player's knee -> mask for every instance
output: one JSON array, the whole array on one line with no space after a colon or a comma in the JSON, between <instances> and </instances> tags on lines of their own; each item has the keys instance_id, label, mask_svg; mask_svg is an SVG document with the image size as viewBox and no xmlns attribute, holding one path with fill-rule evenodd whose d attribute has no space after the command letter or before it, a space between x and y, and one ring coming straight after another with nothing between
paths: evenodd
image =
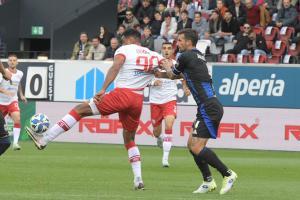
<instances>
[{"instance_id":1,"label":"player's knee","mask_svg":"<svg viewBox=\"0 0 300 200\"><path fill-rule=\"evenodd\" d=\"M84 102L85 103L82 103L76 106L73 110L77 112L77 114L81 116L82 117L88 116L92 115L92 112L90 107L88 103Z\"/></svg>"}]
</instances>

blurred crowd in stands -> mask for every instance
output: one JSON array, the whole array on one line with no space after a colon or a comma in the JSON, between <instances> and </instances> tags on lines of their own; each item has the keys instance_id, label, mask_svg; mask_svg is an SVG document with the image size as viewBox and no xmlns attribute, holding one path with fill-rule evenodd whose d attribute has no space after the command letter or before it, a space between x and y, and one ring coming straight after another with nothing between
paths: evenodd
<instances>
[{"instance_id":1,"label":"blurred crowd in stands","mask_svg":"<svg viewBox=\"0 0 300 200\"><path fill-rule=\"evenodd\" d=\"M109 32L105 27L101 26L99 30L99 35L94 37L89 41L86 33L81 33L79 42L75 43L72 59L112 60L114 52L121 44L122 35L125 30L129 28L133 28L141 32L142 36L141 45L160 53L161 44L165 41L173 43L176 49L176 44L177 32L184 28L191 28L197 31L199 35L199 39L197 47L200 51L207 55L214 55L213 61L228 62L281 63L297 63L300 50L300 5L299 0L119 0L118 5L118 29L113 33Z\"/></svg>"},{"instance_id":2,"label":"blurred crowd in stands","mask_svg":"<svg viewBox=\"0 0 300 200\"><path fill-rule=\"evenodd\" d=\"M118 15L118 26L117 30L109 30L104 26L100 26L97 35L90 37L84 32L80 33L79 39L74 45L71 59L78 60L112 60L115 51L121 44L122 36L125 30L129 28L133 28L141 32L142 38L141 45L160 53L162 43L166 41L171 42L176 47L177 32L184 28L191 28L197 31L199 36L197 48L206 55L209 61L229 62L280 63L300 63L300 0L119 0L117 5ZM0 52L6 52L1 49L5 48L4 42L0 38Z\"/></svg>"}]
</instances>

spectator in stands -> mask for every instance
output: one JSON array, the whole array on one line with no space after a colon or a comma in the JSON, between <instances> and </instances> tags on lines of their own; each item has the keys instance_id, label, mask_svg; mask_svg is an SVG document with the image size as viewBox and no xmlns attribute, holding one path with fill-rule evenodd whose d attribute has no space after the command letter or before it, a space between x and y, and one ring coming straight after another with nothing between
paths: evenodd
<instances>
[{"instance_id":1,"label":"spectator in stands","mask_svg":"<svg viewBox=\"0 0 300 200\"><path fill-rule=\"evenodd\" d=\"M163 2L159 2L157 6L157 11L160 13L161 17L166 10L166 7L164 3Z\"/></svg>"},{"instance_id":2,"label":"spectator in stands","mask_svg":"<svg viewBox=\"0 0 300 200\"><path fill-rule=\"evenodd\" d=\"M284 26L295 27L297 24L298 19L298 15L297 11L295 7L291 5L291 0L283 0L283 6L278 12L275 24L278 28L280 28Z\"/></svg>"},{"instance_id":3,"label":"spectator in stands","mask_svg":"<svg viewBox=\"0 0 300 200\"><path fill-rule=\"evenodd\" d=\"M237 21L238 22L238 26L242 26L245 22L246 24L246 8L244 4L240 2L242 1L240 0L234 0L234 4L229 7L229 9L231 12L233 16Z\"/></svg>"},{"instance_id":4,"label":"spectator in stands","mask_svg":"<svg viewBox=\"0 0 300 200\"><path fill-rule=\"evenodd\" d=\"M118 15L118 24L121 24L125 18L125 16L126 10L131 9L133 11L134 11L139 2L139 0L119 0L118 3L117 7Z\"/></svg>"},{"instance_id":5,"label":"spectator in stands","mask_svg":"<svg viewBox=\"0 0 300 200\"><path fill-rule=\"evenodd\" d=\"M192 19L194 19L195 8L192 1L191 3L190 0L183 0L181 6L181 11L186 10L187 10L189 14L189 18Z\"/></svg>"},{"instance_id":6,"label":"spectator in stands","mask_svg":"<svg viewBox=\"0 0 300 200\"><path fill-rule=\"evenodd\" d=\"M104 57L106 51L106 47L102 44L101 45L100 40L98 36L97 36L92 39L92 45L89 51L89 54L88 54L86 59L89 60L102 60Z\"/></svg>"},{"instance_id":7,"label":"spectator in stands","mask_svg":"<svg viewBox=\"0 0 300 200\"><path fill-rule=\"evenodd\" d=\"M107 28L103 26L100 26L99 35L100 43L104 45L106 47L108 47L110 45L110 41L113 36L114 36L113 34L109 32Z\"/></svg>"},{"instance_id":8,"label":"spectator in stands","mask_svg":"<svg viewBox=\"0 0 300 200\"><path fill-rule=\"evenodd\" d=\"M176 4L174 10L174 16L177 22L179 22L181 20L181 16L179 15L181 15L180 10L180 5Z\"/></svg>"},{"instance_id":9,"label":"spectator in stands","mask_svg":"<svg viewBox=\"0 0 300 200\"><path fill-rule=\"evenodd\" d=\"M161 26L160 37L168 41L171 39L173 39L173 35L176 33L177 27L177 23L175 19L175 18L172 17L170 12L165 12L164 15L164 21Z\"/></svg>"},{"instance_id":10,"label":"spectator in stands","mask_svg":"<svg viewBox=\"0 0 300 200\"><path fill-rule=\"evenodd\" d=\"M88 40L88 36L86 32L81 32L79 41L75 43L72 54L71 59L74 60L85 60L87 55L88 55L89 51L91 47L91 45Z\"/></svg>"},{"instance_id":11,"label":"spectator in stands","mask_svg":"<svg viewBox=\"0 0 300 200\"><path fill-rule=\"evenodd\" d=\"M113 60L116 49L117 50L119 46L119 42L118 42L117 38L112 38L110 42L110 46L106 49L106 54L105 52L104 60Z\"/></svg>"},{"instance_id":12,"label":"spectator in stands","mask_svg":"<svg viewBox=\"0 0 300 200\"><path fill-rule=\"evenodd\" d=\"M219 34L221 38L224 38L226 42L231 42L232 38L238 33L240 28L239 27L237 20L235 18L234 19L230 10L227 10L225 13L224 19L222 20L221 25L221 30L220 34Z\"/></svg>"},{"instance_id":13,"label":"spectator in stands","mask_svg":"<svg viewBox=\"0 0 300 200\"><path fill-rule=\"evenodd\" d=\"M192 24L193 20L189 18L188 17L188 12L186 10L182 10L184 11L181 11L181 15L180 16L181 20L178 22L177 27L177 32L183 29L188 28L192 28Z\"/></svg>"},{"instance_id":14,"label":"spectator in stands","mask_svg":"<svg viewBox=\"0 0 300 200\"><path fill-rule=\"evenodd\" d=\"M155 11L153 7L151 6L150 1L151 0L142 0L142 6L139 8L137 13L136 16L140 23L142 23L144 17L146 16L150 17L150 20L152 20L154 15L154 11Z\"/></svg>"},{"instance_id":15,"label":"spectator in stands","mask_svg":"<svg viewBox=\"0 0 300 200\"><path fill-rule=\"evenodd\" d=\"M116 32L114 37L118 39L119 44L122 44L122 40L123 34L124 33L126 29L124 25L122 24L118 26L117 32Z\"/></svg>"},{"instance_id":16,"label":"spectator in stands","mask_svg":"<svg viewBox=\"0 0 300 200\"><path fill-rule=\"evenodd\" d=\"M244 55L248 55L248 48L250 44L250 40L249 35L251 31L251 26L249 24L245 23L243 27L243 31L239 32L234 39L233 42L235 44L234 48L227 51L226 53L231 54L240 54L240 53Z\"/></svg>"},{"instance_id":17,"label":"spectator in stands","mask_svg":"<svg viewBox=\"0 0 300 200\"><path fill-rule=\"evenodd\" d=\"M155 38L160 35L160 33L162 22L162 14L161 16L160 12L156 11L158 12L155 12L154 16L154 20L152 21L151 26L152 36Z\"/></svg>"},{"instance_id":18,"label":"spectator in stands","mask_svg":"<svg viewBox=\"0 0 300 200\"><path fill-rule=\"evenodd\" d=\"M253 5L253 1L251 0L247 0L245 2L246 8L246 12L247 16L246 14L247 21L246 19L247 23L248 23L252 26L259 26L260 24L260 9L257 5Z\"/></svg>"},{"instance_id":19,"label":"spectator in stands","mask_svg":"<svg viewBox=\"0 0 300 200\"><path fill-rule=\"evenodd\" d=\"M141 38L141 45L144 47L146 47L150 49L150 50L154 50L154 39L151 34L151 30L150 27L145 27L144 29L144 33Z\"/></svg>"},{"instance_id":20,"label":"spectator in stands","mask_svg":"<svg viewBox=\"0 0 300 200\"><path fill-rule=\"evenodd\" d=\"M200 39L204 39L206 31L207 33L208 31L208 24L205 18L202 18L202 16L201 12L195 12L194 16L194 20L192 24L192 29L196 31L197 31L198 35L199 40Z\"/></svg>"},{"instance_id":21,"label":"spectator in stands","mask_svg":"<svg viewBox=\"0 0 300 200\"><path fill-rule=\"evenodd\" d=\"M129 10L126 11L126 16L123 22L123 24L126 28L127 29L135 27L133 26L140 23L138 21L136 18L133 14L133 11L129 9Z\"/></svg>"},{"instance_id":22,"label":"spectator in stands","mask_svg":"<svg viewBox=\"0 0 300 200\"><path fill-rule=\"evenodd\" d=\"M215 43L220 37L221 27L221 20L222 22L219 12L217 10L213 10L209 19L209 27L208 32L205 33L205 39L208 39Z\"/></svg>"},{"instance_id":23,"label":"spectator in stands","mask_svg":"<svg viewBox=\"0 0 300 200\"><path fill-rule=\"evenodd\" d=\"M195 8L198 1L198 8L200 3L201 7L201 10L207 11L211 11L215 9L216 9L217 5L216 6L217 2L216 0L194 0L194 2Z\"/></svg>"},{"instance_id":24,"label":"spectator in stands","mask_svg":"<svg viewBox=\"0 0 300 200\"><path fill-rule=\"evenodd\" d=\"M174 11L177 3L179 1L175 0L162 0L166 3L164 4L168 7L166 8L170 13L170 11Z\"/></svg>"},{"instance_id":25,"label":"spectator in stands","mask_svg":"<svg viewBox=\"0 0 300 200\"><path fill-rule=\"evenodd\" d=\"M222 19L223 17L224 19L225 12L229 9L224 5L223 0L217 0L217 10L220 14Z\"/></svg>"},{"instance_id":26,"label":"spectator in stands","mask_svg":"<svg viewBox=\"0 0 300 200\"><path fill-rule=\"evenodd\" d=\"M254 56L259 55L268 55L270 54L270 50L267 47L266 41L262 35L258 34L258 35L254 32L250 32L249 35L250 42L248 48L249 52L250 50L253 55L254 53Z\"/></svg>"},{"instance_id":27,"label":"spectator in stands","mask_svg":"<svg viewBox=\"0 0 300 200\"><path fill-rule=\"evenodd\" d=\"M223 3L225 7L229 8L230 6L234 4L234 1L232 0L223 0Z\"/></svg>"},{"instance_id":28,"label":"spectator in stands","mask_svg":"<svg viewBox=\"0 0 300 200\"><path fill-rule=\"evenodd\" d=\"M146 15L146 17L145 15L141 24L141 27L142 31L145 27L151 27L151 21L150 17Z\"/></svg>"}]
</instances>

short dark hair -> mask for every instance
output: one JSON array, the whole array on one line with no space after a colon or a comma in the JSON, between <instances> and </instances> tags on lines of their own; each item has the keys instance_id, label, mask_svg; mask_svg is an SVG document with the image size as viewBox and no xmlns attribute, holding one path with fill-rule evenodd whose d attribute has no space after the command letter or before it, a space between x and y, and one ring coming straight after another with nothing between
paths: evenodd
<instances>
[{"instance_id":1,"label":"short dark hair","mask_svg":"<svg viewBox=\"0 0 300 200\"><path fill-rule=\"evenodd\" d=\"M16 54L12 53L8 55L8 59L10 57L13 57L18 58Z\"/></svg>"},{"instance_id":2,"label":"short dark hair","mask_svg":"<svg viewBox=\"0 0 300 200\"><path fill-rule=\"evenodd\" d=\"M189 28L187 29L183 29L178 32L178 35L183 34L185 39L185 40L189 40L191 41L193 46L197 46L196 45L198 41L198 33L194 30Z\"/></svg>"},{"instance_id":3,"label":"short dark hair","mask_svg":"<svg viewBox=\"0 0 300 200\"><path fill-rule=\"evenodd\" d=\"M123 37L125 38L132 37L140 41L141 37L140 31L139 33L137 30L133 29L128 29L123 33Z\"/></svg>"},{"instance_id":4,"label":"short dark hair","mask_svg":"<svg viewBox=\"0 0 300 200\"><path fill-rule=\"evenodd\" d=\"M100 40L99 36L95 36L91 39L94 40L92 39L97 39L99 42Z\"/></svg>"},{"instance_id":5,"label":"short dark hair","mask_svg":"<svg viewBox=\"0 0 300 200\"><path fill-rule=\"evenodd\" d=\"M162 43L162 46L167 45L169 45L173 46L174 45L170 42L166 41Z\"/></svg>"},{"instance_id":6,"label":"short dark hair","mask_svg":"<svg viewBox=\"0 0 300 200\"><path fill-rule=\"evenodd\" d=\"M87 32L84 31L80 33L80 35L84 34L88 36Z\"/></svg>"},{"instance_id":7,"label":"short dark hair","mask_svg":"<svg viewBox=\"0 0 300 200\"><path fill-rule=\"evenodd\" d=\"M193 13L195 14L193 15L199 14L201 18L202 14L202 13L197 11Z\"/></svg>"},{"instance_id":8,"label":"short dark hair","mask_svg":"<svg viewBox=\"0 0 300 200\"><path fill-rule=\"evenodd\" d=\"M181 10L181 14L185 13L187 16L189 14L187 10L183 10L182 12Z\"/></svg>"}]
</instances>

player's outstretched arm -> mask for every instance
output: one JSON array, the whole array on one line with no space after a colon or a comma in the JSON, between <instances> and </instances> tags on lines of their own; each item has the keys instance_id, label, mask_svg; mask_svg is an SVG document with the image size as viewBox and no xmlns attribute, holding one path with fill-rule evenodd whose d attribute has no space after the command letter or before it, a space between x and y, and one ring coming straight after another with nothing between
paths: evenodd
<instances>
[{"instance_id":1,"label":"player's outstretched arm","mask_svg":"<svg viewBox=\"0 0 300 200\"><path fill-rule=\"evenodd\" d=\"M0 72L3 76L4 79L10 80L12 75L10 74L12 73L7 72L4 67L4 66L1 61L0 59Z\"/></svg>"},{"instance_id":2,"label":"player's outstretched arm","mask_svg":"<svg viewBox=\"0 0 300 200\"><path fill-rule=\"evenodd\" d=\"M114 59L113 64L108 71L107 75L106 75L104 83L102 89L95 95L94 100L97 101L101 101L102 98L106 91L106 90L110 84L114 81L120 70L125 61L125 57L121 55L116 55Z\"/></svg>"}]
</instances>

